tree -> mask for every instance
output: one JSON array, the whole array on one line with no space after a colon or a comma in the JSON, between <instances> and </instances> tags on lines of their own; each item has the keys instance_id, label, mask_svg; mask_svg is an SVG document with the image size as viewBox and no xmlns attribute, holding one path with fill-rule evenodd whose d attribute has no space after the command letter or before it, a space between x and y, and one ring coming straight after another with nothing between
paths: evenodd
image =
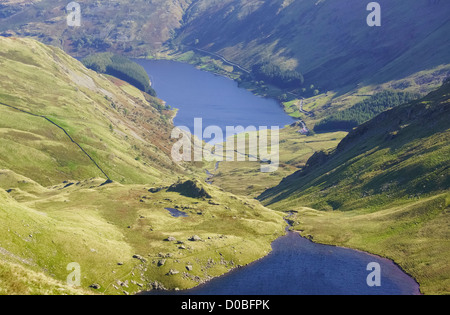
<instances>
[{"instance_id":1,"label":"tree","mask_svg":"<svg viewBox=\"0 0 450 315\"><path fill-rule=\"evenodd\" d=\"M256 80L260 81L264 81L271 84L275 85L281 88L299 88L303 84L304 80L303 75L297 71L293 70L283 69L277 65L268 62L264 63L257 64L252 67L252 72Z\"/></svg>"},{"instance_id":2,"label":"tree","mask_svg":"<svg viewBox=\"0 0 450 315\"><path fill-rule=\"evenodd\" d=\"M380 113L396 106L407 103L420 97L420 95L415 93L403 92L383 91L385 92L378 93L367 99L354 105L346 110L340 111L320 121L313 129L317 132L323 132L339 130L349 131L361 124L371 119Z\"/></svg>"},{"instance_id":3,"label":"tree","mask_svg":"<svg viewBox=\"0 0 450 315\"><path fill-rule=\"evenodd\" d=\"M82 63L87 67L97 72L104 73L114 76L127 82L141 90L155 97L156 93L150 85L150 80L147 73L143 67L125 57L109 53L100 53L98 54L90 55L82 60Z\"/></svg>"},{"instance_id":4,"label":"tree","mask_svg":"<svg viewBox=\"0 0 450 315\"><path fill-rule=\"evenodd\" d=\"M288 99L288 95L284 93L285 94L281 94L279 97L279 100L283 102L287 101Z\"/></svg>"}]
</instances>

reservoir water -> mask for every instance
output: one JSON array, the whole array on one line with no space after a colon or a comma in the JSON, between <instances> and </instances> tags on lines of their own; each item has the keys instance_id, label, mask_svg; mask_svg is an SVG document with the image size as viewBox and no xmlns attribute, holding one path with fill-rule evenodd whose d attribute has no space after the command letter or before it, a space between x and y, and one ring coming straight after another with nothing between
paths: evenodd
<instances>
[{"instance_id":1,"label":"reservoir water","mask_svg":"<svg viewBox=\"0 0 450 315\"><path fill-rule=\"evenodd\" d=\"M313 243L293 232L289 232L272 243L272 251L269 255L247 266L237 269L190 290L171 292L150 292L146 294L232 295L316 295L330 294L337 295L400 295L419 294L419 287L415 280L403 272L399 267L389 260L355 250ZM241 125L246 126L283 126L292 123L292 119L286 115L276 101L256 97L246 90L238 88L236 83L228 79L199 70L190 65L169 61L138 61L150 75L153 85L160 98L179 110L174 123L178 126L185 126L193 130L193 118L203 118L203 126L215 125L220 127ZM381 286L370 287L366 280L372 271L367 269L368 265L374 262L380 265Z\"/></svg>"},{"instance_id":2,"label":"reservoir water","mask_svg":"<svg viewBox=\"0 0 450 315\"><path fill-rule=\"evenodd\" d=\"M179 110L174 120L175 126L186 126L193 134L194 126L194 118L202 118L203 129L209 126L220 126L225 136L226 126L232 126L255 127L264 126L268 127L277 126L281 128L294 122L292 118L286 114L276 100L254 96L251 92L238 87L236 81L204 71L199 70L191 65L178 62L163 60L135 60L145 68L159 97L169 105Z\"/></svg>"}]
</instances>

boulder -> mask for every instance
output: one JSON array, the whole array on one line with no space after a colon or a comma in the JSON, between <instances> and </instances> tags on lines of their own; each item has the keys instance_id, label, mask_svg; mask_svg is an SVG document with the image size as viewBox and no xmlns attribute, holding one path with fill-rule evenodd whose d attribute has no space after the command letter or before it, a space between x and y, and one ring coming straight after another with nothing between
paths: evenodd
<instances>
[{"instance_id":1,"label":"boulder","mask_svg":"<svg viewBox=\"0 0 450 315\"><path fill-rule=\"evenodd\" d=\"M189 237L189 241L201 241L202 239L197 235L193 235L190 239Z\"/></svg>"},{"instance_id":2,"label":"boulder","mask_svg":"<svg viewBox=\"0 0 450 315\"><path fill-rule=\"evenodd\" d=\"M162 191L163 189L163 187L159 187L155 188L150 188L148 191L152 193L156 193Z\"/></svg>"},{"instance_id":3,"label":"boulder","mask_svg":"<svg viewBox=\"0 0 450 315\"><path fill-rule=\"evenodd\" d=\"M149 283L149 284L153 290L166 290L166 289L163 284L162 284L157 281L153 281L155 282Z\"/></svg>"},{"instance_id":4,"label":"boulder","mask_svg":"<svg viewBox=\"0 0 450 315\"><path fill-rule=\"evenodd\" d=\"M179 271L174 269L170 269L170 271L166 274L170 276L171 275L175 275L181 273Z\"/></svg>"},{"instance_id":5,"label":"boulder","mask_svg":"<svg viewBox=\"0 0 450 315\"><path fill-rule=\"evenodd\" d=\"M148 262L147 261L146 259L141 256L136 254L137 255L133 255L133 258L137 259L144 263Z\"/></svg>"},{"instance_id":6,"label":"boulder","mask_svg":"<svg viewBox=\"0 0 450 315\"><path fill-rule=\"evenodd\" d=\"M162 260L159 260L157 264L159 267L164 265L166 261L165 259L160 259Z\"/></svg>"},{"instance_id":7,"label":"boulder","mask_svg":"<svg viewBox=\"0 0 450 315\"><path fill-rule=\"evenodd\" d=\"M193 198L211 198L211 195L207 191L201 182L192 180L187 180L185 181L180 181L176 183L169 187L167 191L170 192L177 192L181 194L182 195Z\"/></svg>"}]
</instances>

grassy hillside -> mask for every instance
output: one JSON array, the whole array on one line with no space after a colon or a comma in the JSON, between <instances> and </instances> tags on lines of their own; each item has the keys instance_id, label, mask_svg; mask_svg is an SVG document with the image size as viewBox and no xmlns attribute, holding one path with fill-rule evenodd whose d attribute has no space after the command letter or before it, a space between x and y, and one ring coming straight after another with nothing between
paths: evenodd
<instances>
[{"instance_id":1,"label":"grassy hillside","mask_svg":"<svg viewBox=\"0 0 450 315\"><path fill-rule=\"evenodd\" d=\"M253 200L232 196L213 187L205 187L212 198L186 197L165 187L155 193L148 192L151 186L110 184L101 187L102 179L93 179L45 188L29 179L7 170L2 170L0 177L0 219L2 223L0 250L0 261L7 266L0 268L0 289L11 294L21 293L56 294L58 286L42 284L42 288L35 288L34 273L39 273L50 282L58 280L63 287L69 272L66 266L74 261L81 266L81 288L73 288L75 294L84 292L94 283L101 287L90 293L121 294L134 293L157 288L174 289L190 288L239 266L247 264L267 254L270 250L271 241L283 234L284 224L282 215L263 207ZM8 264L19 264L25 271L22 280L10 275ZM165 208L176 208L187 213L188 217L173 218ZM21 285L16 289L13 282L21 280ZM200 240L189 241L196 234Z\"/></svg>"},{"instance_id":2,"label":"grassy hillside","mask_svg":"<svg viewBox=\"0 0 450 315\"><path fill-rule=\"evenodd\" d=\"M235 196L216 187L204 184L204 174L193 166L174 164L170 156L173 112L166 111L162 101L148 95L120 80L91 71L59 49L47 46L34 40L0 37L0 223L0 294L84 294L88 293L127 294L156 289L190 288L239 266L247 264L267 254L273 240L284 233L285 224L283 214L267 209L254 200ZM67 286L68 263L79 263L81 270L81 287ZM187 217L172 217L166 207L186 212Z\"/></svg>"},{"instance_id":3,"label":"grassy hillside","mask_svg":"<svg viewBox=\"0 0 450 315\"><path fill-rule=\"evenodd\" d=\"M392 258L419 281L424 293L450 293L449 272L446 262L450 256L449 229L449 197L450 177L448 172L450 151L448 122L450 111L450 84L448 80L441 88L422 99L389 110L350 132L334 150L318 152L308 160L306 168L286 178L277 186L264 192L259 198L264 204L274 209L299 211L295 218L295 228L313 236L318 241L358 248Z\"/></svg>"},{"instance_id":4,"label":"grassy hillside","mask_svg":"<svg viewBox=\"0 0 450 315\"><path fill-rule=\"evenodd\" d=\"M86 152L112 180L124 183L144 183L159 182L161 177L175 178L174 172L179 168L171 162L170 153L171 112L161 112L156 109L162 102L119 80L98 75L67 55L59 49L46 46L36 41L0 37L1 88L0 93L0 111L3 118L0 123L2 143L0 150L0 167L14 170L46 185L58 183L68 179L84 179L90 177L105 176L82 150ZM161 166L167 169L162 177Z\"/></svg>"},{"instance_id":5,"label":"grassy hillside","mask_svg":"<svg viewBox=\"0 0 450 315\"><path fill-rule=\"evenodd\" d=\"M264 193L260 198L267 203L274 203L282 199L297 197L307 205L322 210L349 210L366 206L379 206L397 199L416 197L420 194L433 194L446 190L449 185L449 177L445 171L448 166L448 126L447 119L450 110L448 96L450 85L448 81L443 87L424 98L395 108L383 113L352 131L341 142L335 150L318 152L308 160L306 168L288 177L278 186ZM323 198L315 198L314 194L318 194Z\"/></svg>"}]
</instances>

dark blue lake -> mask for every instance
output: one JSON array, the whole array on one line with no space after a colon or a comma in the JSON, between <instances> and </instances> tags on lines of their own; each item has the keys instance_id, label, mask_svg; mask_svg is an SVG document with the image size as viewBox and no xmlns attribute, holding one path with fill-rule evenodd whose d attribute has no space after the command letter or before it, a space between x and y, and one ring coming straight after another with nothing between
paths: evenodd
<instances>
[{"instance_id":1,"label":"dark blue lake","mask_svg":"<svg viewBox=\"0 0 450 315\"><path fill-rule=\"evenodd\" d=\"M262 259L244 267L237 269L190 290L161 292L162 291L151 291L143 294L156 295L271 295L415 295L420 294L419 287L415 280L403 272L399 267L389 260L363 252L350 249L314 243L307 239L300 237L296 232L290 232L273 242L271 253ZM367 266L374 262L380 265L381 286L370 287L367 283L367 279L373 270L367 270Z\"/></svg>"},{"instance_id":2,"label":"dark blue lake","mask_svg":"<svg viewBox=\"0 0 450 315\"><path fill-rule=\"evenodd\" d=\"M243 268L237 269L225 275L193 289L183 291L176 294L203 295L407 295L420 294L418 284L395 264L389 260L362 252L349 249L318 244L314 243L307 239L301 237L296 233L290 232L285 236L278 239L272 244L273 250L268 256ZM368 263L377 262L380 266L381 286L370 287L367 283L367 278L371 272L367 270Z\"/></svg>"},{"instance_id":3,"label":"dark blue lake","mask_svg":"<svg viewBox=\"0 0 450 315\"><path fill-rule=\"evenodd\" d=\"M159 97L169 105L179 110L174 121L175 126L187 126L193 132L194 118L203 118L203 129L209 126L219 126L225 134L225 126L233 126L254 127L264 126L268 127L277 126L281 128L294 122L292 118L286 114L277 101L256 96L247 90L238 87L236 81L204 71L199 70L190 64L164 60L135 60L145 68Z\"/></svg>"}]
</instances>

